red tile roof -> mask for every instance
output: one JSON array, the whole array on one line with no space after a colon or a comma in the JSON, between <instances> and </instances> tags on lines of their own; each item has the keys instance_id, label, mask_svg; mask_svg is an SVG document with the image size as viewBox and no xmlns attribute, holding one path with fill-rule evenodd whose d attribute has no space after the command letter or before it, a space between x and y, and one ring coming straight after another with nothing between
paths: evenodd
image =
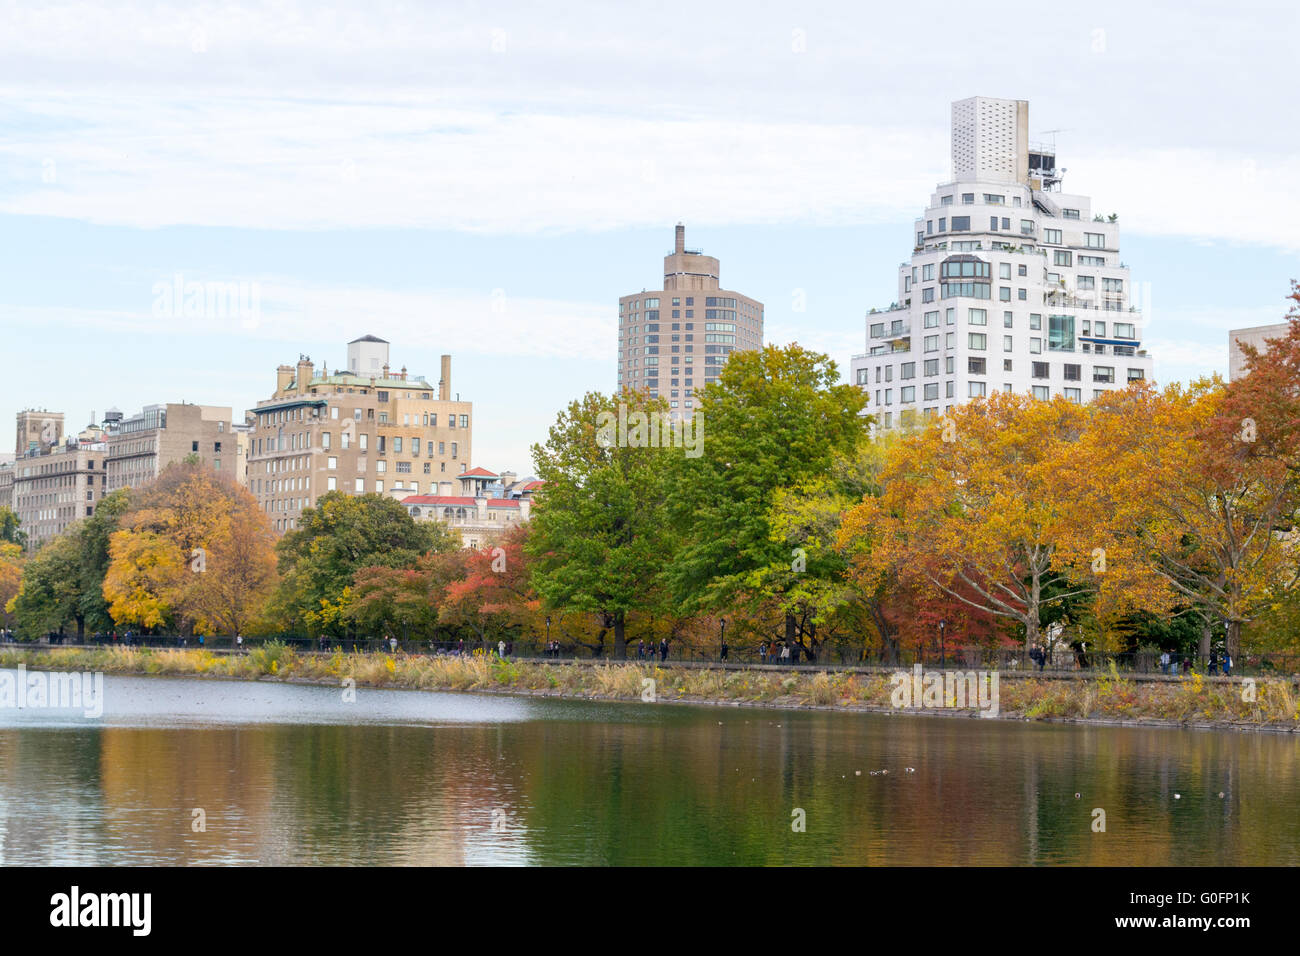
<instances>
[{"instance_id":1,"label":"red tile roof","mask_svg":"<svg viewBox=\"0 0 1300 956\"><path fill-rule=\"evenodd\" d=\"M405 506L418 506L422 505L445 506L476 507L476 499L472 497L455 496L411 495L401 499L400 503ZM519 501L515 499L487 499L487 508L519 508Z\"/></svg>"},{"instance_id":2,"label":"red tile roof","mask_svg":"<svg viewBox=\"0 0 1300 956\"><path fill-rule=\"evenodd\" d=\"M481 467L476 467L468 471L461 473L459 477L463 478L468 477L485 477L496 478L500 476Z\"/></svg>"}]
</instances>

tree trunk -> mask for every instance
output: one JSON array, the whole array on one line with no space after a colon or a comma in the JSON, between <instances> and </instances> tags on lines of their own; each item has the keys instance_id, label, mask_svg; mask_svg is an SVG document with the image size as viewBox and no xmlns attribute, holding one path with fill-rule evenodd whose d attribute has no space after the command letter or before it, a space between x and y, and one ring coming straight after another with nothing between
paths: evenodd
<instances>
[{"instance_id":1,"label":"tree trunk","mask_svg":"<svg viewBox=\"0 0 1300 956\"><path fill-rule=\"evenodd\" d=\"M792 613L785 614L785 644L791 648L791 663L797 662L798 658L799 645L795 641L797 627L795 618Z\"/></svg>"},{"instance_id":2,"label":"tree trunk","mask_svg":"<svg viewBox=\"0 0 1300 956\"><path fill-rule=\"evenodd\" d=\"M620 611L614 616L614 657L619 660L624 660L627 656L627 650L625 630L625 617L624 613Z\"/></svg>"},{"instance_id":3,"label":"tree trunk","mask_svg":"<svg viewBox=\"0 0 1300 956\"><path fill-rule=\"evenodd\" d=\"M1228 624L1225 648L1227 653L1233 658L1234 663L1238 656L1240 640L1241 622L1237 621L1230 621Z\"/></svg>"},{"instance_id":4,"label":"tree trunk","mask_svg":"<svg viewBox=\"0 0 1300 956\"><path fill-rule=\"evenodd\" d=\"M1210 652L1212 630L1211 621L1207 618L1203 618L1202 623L1201 636L1199 644L1198 653L1201 660L1208 660Z\"/></svg>"}]
</instances>

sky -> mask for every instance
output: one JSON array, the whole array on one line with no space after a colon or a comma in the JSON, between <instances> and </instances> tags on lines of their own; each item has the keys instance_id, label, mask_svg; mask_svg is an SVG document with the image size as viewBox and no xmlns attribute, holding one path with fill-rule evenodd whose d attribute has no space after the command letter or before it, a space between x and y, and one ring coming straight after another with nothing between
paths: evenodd
<instances>
[{"instance_id":1,"label":"sky","mask_svg":"<svg viewBox=\"0 0 1300 956\"><path fill-rule=\"evenodd\" d=\"M1091 196L1096 210L1116 213L1159 382L1226 373L1228 329L1283 321L1291 279L1300 277L1300 150L1292 51L1300 10L1292 3L1098 3L1029 10L1022 4L697 3L681 8L649 3L18 3L0 2L0 421L29 406L65 411L70 432L107 410L180 400L248 409L274 389L276 366L306 354L332 368L344 365L348 340L370 333L391 341L392 365L437 381L440 353L453 355L451 391L474 404L474 465L530 473L530 450L571 399L616 387L617 297L659 285L675 222L687 224L687 244L721 259L722 285L765 303L765 341L826 351L847 375L850 355L865 351L865 312L895 299L897 265L910 256L912 223L937 184L950 179L950 102L973 95L1029 99L1031 140L1055 140L1067 192ZM243 288L248 308L236 316L168 308L159 291L179 281Z\"/></svg>"}]
</instances>

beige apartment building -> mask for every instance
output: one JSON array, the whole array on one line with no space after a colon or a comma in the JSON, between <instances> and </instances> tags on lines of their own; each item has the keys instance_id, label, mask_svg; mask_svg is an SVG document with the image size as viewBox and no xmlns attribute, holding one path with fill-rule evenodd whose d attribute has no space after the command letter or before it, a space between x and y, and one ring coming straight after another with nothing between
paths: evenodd
<instances>
[{"instance_id":1,"label":"beige apartment building","mask_svg":"<svg viewBox=\"0 0 1300 956\"><path fill-rule=\"evenodd\" d=\"M14 462L12 458L6 457L0 460L0 507L13 508L13 498Z\"/></svg>"},{"instance_id":2,"label":"beige apartment building","mask_svg":"<svg viewBox=\"0 0 1300 956\"><path fill-rule=\"evenodd\" d=\"M1233 381L1246 375L1246 359L1241 346L1247 344L1261 351L1266 351L1269 340L1287 337L1289 330L1288 322L1230 330L1229 335L1229 380Z\"/></svg>"},{"instance_id":3,"label":"beige apartment building","mask_svg":"<svg viewBox=\"0 0 1300 956\"><path fill-rule=\"evenodd\" d=\"M107 476L105 471L106 447L104 441L69 438L52 445L40 445L15 460L13 468L12 506L27 537L27 548L32 550L64 531L74 523L92 515L97 504L107 492Z\"/></svg>"},{"instance_id":4,"label":"beige apartment building","mask_svg":"<svg viewBox=\"0 0 1300 956\"><path fill-rule=\"evenodd\" d=\"M762 303L734 291L721 289L719 259L685 247L685 225L677 224L674 250L664 257L663 289L647 290L619 297L618 388L642 391L667 400L674 417L689 417L696 406L695 389L714 381L732 351L762 349L764 312Z\"/></svg>"},{"instance_id":5,"label":"beige apartment building","mask_svg":"<svg viewBox=\"0 0 1300 956\"><path fill-rule=\"evenodd\" d=\"M168 403L145 406L142 411L126 419L116 408L106 413L104 423L104 441L106 448L107 488L111 491L126 487L139 488L155 479L167 465L196 456L201 463L221 474L237 478L242 464L237 456L237 440L232 428L232 407Z\"/></svg>"},{"instance_id":6,"label":"beige apartment building","mask_svg":"<svg viewBox=\"0 0 1300 956\"><path fill-rule=\"evenodd\" d=\"M64 432L64 413L51 411L44 409L25 409L17 413L15 453L15 457L19 458L43 448L48 449L61 442Z\"/></svg>"},{"instance_id":7,"label":"beige apartment building","mask_svg":"<svg viewBox=\"0 0 1300 956\"><path fill-rule=\"evenodd\" d=\"M472 452L472 403L451 397L451 355L442 355L440 380L435 387L424 378L391 368L388 342L369 334L348 344L348 363L345 370L316 369L309 357L301 356L296 366L279 365L274 395L249 411L253 427L248 437L248 486L280 532L293 529L302 511L331 489L356 494L401 491L414 495L423 487L436 495L441 480L453 480L468 468Z\"/></svg>"}]
</instances>

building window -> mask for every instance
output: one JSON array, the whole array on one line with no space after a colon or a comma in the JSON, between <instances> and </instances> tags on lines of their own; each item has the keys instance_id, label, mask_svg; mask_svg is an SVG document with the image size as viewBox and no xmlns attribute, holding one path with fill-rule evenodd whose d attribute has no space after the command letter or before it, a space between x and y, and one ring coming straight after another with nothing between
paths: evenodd
<instances>
[{"instance_id":1,"label":"building window","mask_svg":"<svg viewBox=\"0 0 1300 956\"><path fill-rule=\"evenodd\" d=\"M977 375L982 375L986 374L986 359L982 357L968 357L968 374Z\"/></svg>"},{"instance_id":2,"label":"building window","mask_svg":"<svg viewBox=\"0 0 1300 956\"><path fill-rule=\"evenodd\" d=\"M1044 242L1048 244L1053 244L1058 245L1062 244L1062 231L1058 229L1049 229L1044 230Z\"/></svg>"},{"instance_id":3,"label":"building window","mask_svg":"<svg viewBox=\"0 0 1300 956\"><path fill-rule=\"evenodd\" d=\"M1089 233L1085 233L1085 246L1094 249L1104 249L1106 245L1104 234Z\"/></svg>"},{"instance_id":4,"label":"building window","mask_svg":"<svg viewBox=\"0 0 1300 956\"><path fill-rule=\"evenodd\" d=\"M1035 400L1045 401L1050 398L1050 389L1046 386L1032 386L1032 395Z\"/></svg>"},{"instance_id":5,"label":"building window","mask_svg":"<svg viewBox=\"0 0 1300 956\"><path fill-rule=\"evenodd\" d=\"M1036 361L1031 363L1031 377L1039 379L1045 379L1050 377L1049 363Z\"/></svg>"},{"instance_id":6,"label":"building window","mask_svg":"<svg viewBox=\"0 0 1300 956\"><path fill-rule=\"evenodd\" d=\"M983 382L977 382L973 381L968 383L968 397L974 398L979 397L984 397L986 394L986 384Z\"/></svg>"},{"instance_id":7,"label":"building window","mask_svg":"<svg viewBox=\"0 0 1300 956\"><path fill-rule=\"evenodd\" d=\"M986 335L983 333L968 333L968 345L971 350L986 350Z\"/></svg>"}]
</instances>

